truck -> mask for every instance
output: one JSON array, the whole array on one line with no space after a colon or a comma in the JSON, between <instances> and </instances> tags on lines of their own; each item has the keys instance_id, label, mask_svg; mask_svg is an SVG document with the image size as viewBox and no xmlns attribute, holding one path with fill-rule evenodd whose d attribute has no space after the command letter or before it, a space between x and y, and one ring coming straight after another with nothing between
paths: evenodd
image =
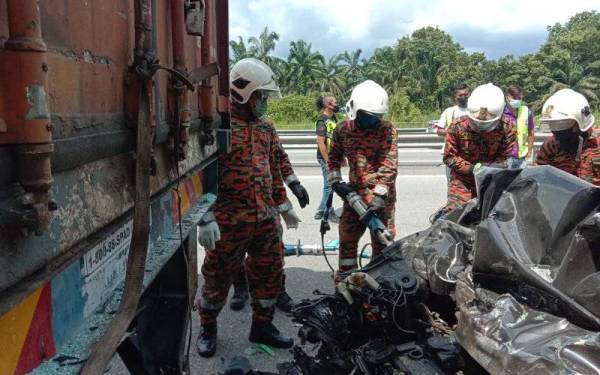
<instances>
[{"instance_id":1,"label":"truck","mask_svg":"<svg viewBox=\"0 0 600 375\"><path fill-rule=\"evenodd\" d=\"M142 0L62 1L0 0L0 231L0 374L102 374L116 352L130 372L149 374L189 373L188 356L191 339L191 317L197 284L197 224L216 198L217 156L229 148L229 111L228 2L224 0Z\"/></svg>"}]
</instances>

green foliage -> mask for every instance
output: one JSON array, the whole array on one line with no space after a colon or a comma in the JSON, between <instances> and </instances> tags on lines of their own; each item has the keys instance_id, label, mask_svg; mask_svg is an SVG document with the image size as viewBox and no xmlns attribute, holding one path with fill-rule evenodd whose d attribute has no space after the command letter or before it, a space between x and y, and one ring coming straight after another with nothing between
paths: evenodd
<instances>
[{"instance_id":1,"label":"green foliage","mask_svg":"<svg viewBox=\"0 0 600 375\"><path fill-rule=\"evenodd\" d=\"M301 123L308 121L316 121L319 114L315 104L315 100L318 94L310 96L306 95L289 95L285 96L280 100L273 100L269 102L267 117L274 121L276 125L280 124Z\"/></svg>"},{"instance_id":2,"label":"green foliage","mask_svg":"<svg viewBox=\"0 0 600 375\"><path fill-rule=\"evenodd\" d=\"M272 103L269 113L275 122L288 123L313 121L318 114L313 102L319 92L330 92L338 98L338 103L345 103L353 86L366 79L371 79L383 85L390 95L390 112L388 117L398 124L416 121L423 122L436 117L443 109L452 104L451 89L456 83L464 82L473 87L490 81L504 88L514 83L520 86L525 90L525 99L535 111L539 110L549 95L562 88L570 87L586 96L596 112L600 106L600 13L592 11L575 14L567 23L549 26L547 39L538 52L516 58L510 55L495 60L488 60L483 53L468 53L445 32L435 27L425 27L399 39L394 45L378 48L370 58L363 58L361 49L344 52L327 60L319 51L314 51L311 44L303 40L291 41L287 60L271 56L280 35L265 28L259 36L230 42L232 63L244 57L256 57L270 65L285 97L282 101Z\"/></svg>"},{"instance_id":3,"label":"green foliage","mask_svg":"<svg viewBox=\"0 0 600 375\"><path fill-rule=\"evenodd\" d=\"M417 106L411 102L409 97L405 90L399 90L390 97L389 104L389 111L386 117L396 124L404 122L423 122L423 115Z\"/></svg>"}]
</instances>

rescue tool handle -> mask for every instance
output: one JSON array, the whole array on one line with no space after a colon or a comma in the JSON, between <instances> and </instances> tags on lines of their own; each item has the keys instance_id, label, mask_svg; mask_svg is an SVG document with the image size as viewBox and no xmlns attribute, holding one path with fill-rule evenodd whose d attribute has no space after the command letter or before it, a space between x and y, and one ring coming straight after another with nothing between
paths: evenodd
<instances>
[{"instance_id":1,"label":"rescue tool handle","mask_svg":"<svg viewBox=\"0 0 600 375\"><path fill-rule=\"evenodd\" d=\"M354 209L359 216L360 221L368 227L371 232L375 234L379 241L386 246L391 244L391 236L383 222L372 209L368 207L368 206L356 192L351 192L346 195L346 200L350 206Z\"/></svg>"}]
</instances>

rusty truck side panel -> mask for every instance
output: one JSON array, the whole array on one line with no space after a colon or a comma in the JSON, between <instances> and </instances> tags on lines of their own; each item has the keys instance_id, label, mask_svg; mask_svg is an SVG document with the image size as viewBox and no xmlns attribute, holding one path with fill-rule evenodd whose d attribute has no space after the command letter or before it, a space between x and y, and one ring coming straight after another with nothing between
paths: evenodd
<instances>
[{"instance_id":1,"label":"rusty truck side panel","mask_svg":"<svg viewBox=\"0 0 600 375\"><path fill-rule=\"evenodd\" d=\"M119 301L131 232L131 221L135 187L134 164L137 107L132 106L138 94L131 76L135 42L134 0L79 1L0 0L0 200L0 374L25 374L35 369L39 373L75 373L87 357L92 346L102 335ZM217 132L227 128L227 54L217 45L226 43L227 1L203 0L206 13L203 37L185 33L185 1L153 0L153 47L161 65L186 73L213 62L219 63L220 73L196 84L196 91L185 91L179 113L186 127L178 138L173 135L177 118L176 83L166 71L159 70L154 77L154 172L150 185L152 194L150 243L144 285L150 291L156 282L174 277L171 269L182 266L181 253L187 259L195 247L195 225L216 198L216 176ZM14 47L16 27L26 10L40 18L36 26L46 47L45 51L21 51ZM41 201L49 222L44 223L29 214ZM28 63L42 78L22 78ZM23 205L28 189L35 191L34 204ZM26 181L45 178L44 186L27 187ZM28 80L47 79L38 91ZM143 301L149 306L157 298L146 292ZM179 139L183 153L176 156L174 140ZM51 163L51 171L37 164ZM36 98L44 98L46 107L40 105ZM27 109L14 105L30 104Z\"/></svg>"}]
</instances>

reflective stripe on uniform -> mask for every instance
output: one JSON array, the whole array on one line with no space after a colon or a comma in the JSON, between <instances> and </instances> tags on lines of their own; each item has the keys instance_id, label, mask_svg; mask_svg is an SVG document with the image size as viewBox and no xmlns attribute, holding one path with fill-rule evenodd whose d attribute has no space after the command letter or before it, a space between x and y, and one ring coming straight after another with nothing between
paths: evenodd
<instances>
[{"instance_id":1,"label":"reflective stripe on uniform","mask_svg":"<svg viewBox=\"0 0 600 375\"><path fill-rule=\"evenodd\" d=\"M337 125L337 123L330 119L325 122L326 136L326 147L328 152L330 151L333 138L333 133Z\"/></svg>"},{"instance_id":2,"label":"reflective stripe on uniform","mask_svg":"<svg viewBox=\"0 0 600 375\"><path fill-rule=\"evenodd\" d=\"M342 179L342 175L340 170L339 169L337 170L330 170L327 178L329 183L332 184L336 182L341 182Z\"/></svg>"},{"instance_id":3,"label":"reflective stripe on uniform","mask_svg":"<svg viewBox=\"0 0 600 375\"><path fill-rule=\"evenodd\" d=\"M253 302L263 308L270 308L275 306L277 300L276 298L270 299L254 299L253 297Z\"/></svg>"},{"instance_id":4,"label":"reflective stripe on uniform","mask_svg":"<svg viewBox=\"0 0 600 375\"><path fill-rule=\"evenodd\" d=\"M350 258L346 259L340 258L339 261L339 266L342 267L356 267L358 266L357 259L355 258Z\"/></svg>"}]
</instances>

